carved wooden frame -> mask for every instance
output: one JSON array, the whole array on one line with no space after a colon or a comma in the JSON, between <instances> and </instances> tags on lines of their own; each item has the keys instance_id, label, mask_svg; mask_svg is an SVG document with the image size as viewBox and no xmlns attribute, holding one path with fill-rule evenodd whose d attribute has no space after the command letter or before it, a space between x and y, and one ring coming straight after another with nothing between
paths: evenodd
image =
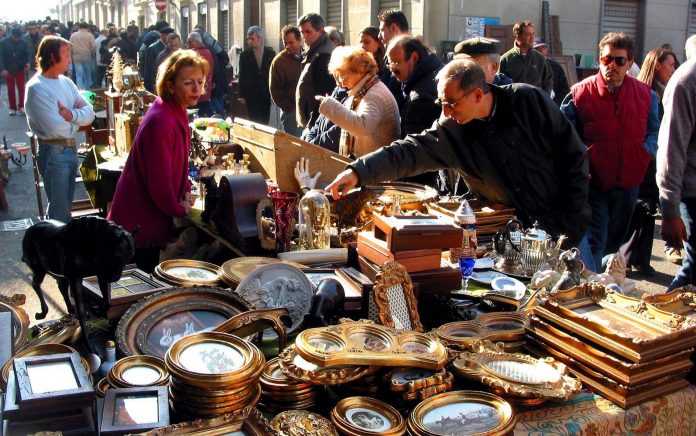
<instances>
[{"instance_id":1,"label":"carved wooden frame","mask_svg":"<svg viewBox=\"0 0 696 436\"><path fill-rule=\"evenodd\" d=\"M205 419L199 419L170 425L143 433L143 436L162 436L191 435L206 436L225 435L239 431L243 431L250 436L273 436L277 434L270 426L269 422L258 409L253 408L246 419L240 422L238 414L233 413L229 413Z\"/></svg>"},{"instance_id":2,"label":"carved wooden frame","mask_svg":"<svg viewBox=\"0 0 696 436\"><path fill-rule=\"evenodd\" d=\"M423 332L423 325L421 324L418 312L418 303L413 291L413 285L411 279L404 266L396 262L387 262L381 267L374 285L372 291L374 301L378 309L381 323L388 327L403 330L409 330L419 332ZM397 320L392 312L389 299L389 289L395 286L400 286L407 306L410 319L408 321L410 328L398 328L402 325L406 325L405 320Z\"/></svg>"}]
</instances>

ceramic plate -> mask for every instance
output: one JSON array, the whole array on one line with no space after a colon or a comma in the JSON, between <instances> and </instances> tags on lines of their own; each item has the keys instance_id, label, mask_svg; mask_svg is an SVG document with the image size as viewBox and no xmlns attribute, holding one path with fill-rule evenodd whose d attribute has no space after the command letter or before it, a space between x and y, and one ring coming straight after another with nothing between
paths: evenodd
<instances>
[{"instance_id":1,"label":"ceramic plate","mask_svg":"<svg viewBox=\"0 0 696 436\"><path fill-rule=\"evenodd\" d=\"M489 258L480 258L475 260L474 269L477 270L492 269L494 265L493 259Z\"/></svg>"},{"instance_id":2,"label":"ceramic plate","mask_svg":"<svg viewBox=\"0 0 696 436\"><path fill-rule=\"evenodd\" d=\"M471 277L471 279L475 281L483 284L490 285L495 278L506 278L507 276L501 273L493 271L474 271Z\"/></svg>"},{"instance_id":3,"label":"ceramic plate","mask_svg":"<svg viewBox=\"0 0 696 436\"><path fill-rule=\"evenodd\" d=\"M497 277L492 280L491 285L494 290L506 294L514 292L514 296L522 293L523 295L526 290L526 286L518 280L511 277Z\"/></svg>"},{"instance_id":4,"label":"ceramic plate","mask_svg":"<svg viewBox=\"0 0 696 436\"><path fill-rule=\"evenodd\" d=\"M293 333L301 324L305 315L310 311L313 294L313 286L304 273L299 269L291 265L283 263L274 263L257 268L247 275L237 287L235 292L258 309L284 307L288 309L292 324L287 330L288 334Z\"/></svg>"}]
</instances>

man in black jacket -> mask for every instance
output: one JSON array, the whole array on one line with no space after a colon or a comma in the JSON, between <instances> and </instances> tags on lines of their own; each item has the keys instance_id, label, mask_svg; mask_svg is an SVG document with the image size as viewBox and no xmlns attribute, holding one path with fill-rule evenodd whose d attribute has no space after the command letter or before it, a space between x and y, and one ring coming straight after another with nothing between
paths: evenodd
<instances>
[{"instance_id":1,"label":"man in black jacket","mask_svg":"<svg viewBox=\"0 0 696 436\"><path fill-rule=\"evenodd\" d=\"M567 246L579 245L582 254L589 253L584 235L590 219L590 210L587 197L589 186L587 153L574 128L543 91L524 84L507 85L503 87L487 84L483 70L474 61L461 59L447 64L437 75L437 90L444 114L432 128L418 135L410 135L406 138L356 160L327 187L336 199L357 185L400 178L438 169L452 168L461 173L470 190L491 201L515 207L518 216L527 227L538 220L541 227L556 237L563 233L568 237Z\"/></svg>"},{"instance_id":2,"label":"man in black jacket","mask_svg":"<svg viewBox=\"0 0 696 436\"><path fill-rule=\"evenodd\" d=\"M248 48L241 53L239 64L239 90L240 100L246 103L250 120L261 124L268 125L270 117L271 97L269 86L270 67L275 55L274 49L264 45L264 30L258 26L251 26L247 32L247 40Z\"/></svg>"},{"instance_id":3,"label":"man in black jacket","mask_svg":"<svg viewBox=\"0 0 696 436\"><path fill-rule=\"evenodd\" d=\"M16 27L11 30L10 36L0 40L0 75L6 80L8 92L8 97L10 109L9 115L24 114L25 75L31 66L33 50L23 38L20 28ZM15 93L15 86L18 94L18 102Z\"/></svg>"}]
</instances>

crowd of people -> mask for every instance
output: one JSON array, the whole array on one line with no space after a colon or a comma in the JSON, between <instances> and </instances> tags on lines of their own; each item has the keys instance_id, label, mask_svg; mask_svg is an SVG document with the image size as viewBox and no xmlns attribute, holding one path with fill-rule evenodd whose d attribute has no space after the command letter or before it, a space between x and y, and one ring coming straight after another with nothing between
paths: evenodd
<instances>
[{"instance_id":1,"label":"crowd of people","mask_svg":"<svg viewBox=\"0 0 696 436\"><path fill-rule=\"evenodd\" d=\"M265 44L264 29L252 25L246 35L247 48L239 56L240 105L245 107L252 122L269 123L271 102L280 107L280 126L288 133L356 160L326 188L336 197L361 184L387 180L409 180L430 185L447 195L467 193L513 207L526 227L536 222L553 236L567 235L567 246L577 246L587 269L599 271L610 254L620 250L626 255L629 266L644 275L654 274L650 261L657 208L663 215L662 233L675 260L686 241L682 268L671 287L694 282L694 215L696 211L696 149L693 76L696 35L684 42L687 60L682 64L669 46L651 50L638 68L636 43L625 33L607 33L599 43L599 72L570 87L564 70L548 56L546 41L536 36L534 23L519 20L513 27L514 47L501 55L501 42L484 36L461 41L448 56L440 57L421 36L411 35L405 13L391 8L378 14L379 27L367 27L360 32L360 45L347 46L340 30L326 26L322 16L310 12L281 30L284 48L277 54ZM186 212L188 185L177 178L172 188L162 188L161 180L146 180L148 148L137 144L154 142L186 151L189 143L185 133L165 143L149 129L169 122L174 132L185 128L171 120L180 118L179 108L198 107L201 115L224 114L229 55L202 27L187 35L186 42L165 22L159 22L141 36L134 25L119 31L112 26L100 31L83 22L62 28L51 22L46 32L63 32L63 40L73 53L65 68L72 71L76 90L103 85L103 68L116 45L126 59L138 61L146 88L160 96L136 136L134 148L117 191L111 216L130 228L157 221L157 230L147 228L139 238L142 247L160 247L172 219ZM20 73L32 68L35 49L21 28L11 27L9 36L0 41L0 74L20 89ZM72 126L87 121L81 100L60 101L59 115ZM142 215L139 219L131 203L137 189L144 193ZM11 114L24 110L21 88L18 101L10 96ZM173 159L169 175L182 171L180 159Z\"/></svg>"}]
</instances>

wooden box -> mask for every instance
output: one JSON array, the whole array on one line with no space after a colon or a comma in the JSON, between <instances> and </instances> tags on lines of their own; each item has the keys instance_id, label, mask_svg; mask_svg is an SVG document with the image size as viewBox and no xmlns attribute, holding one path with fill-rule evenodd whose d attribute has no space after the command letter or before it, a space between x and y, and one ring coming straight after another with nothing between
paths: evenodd
<instances>
[{"instance_id":1,"label":"wooden box","mask_svg":"<svg viewBox=\"0 0 696 436\"><path fill-rule=\"evenodd\" d=\"M438 249L443 250L462 245L463 232L461 228L443 219L433 216L396 216L388 217L374 213L373 218L373 230L376 238L386 240L387 249L392 252L426 249Z\"/></svg>"},{"instance_id":2,"label":"wooden box","mask_svg":"<svg viewBox=\"0 0 696 436\"><path fill-rule=\"evenodd\" d=\"M330 183L352 161L348 158L302 140L279 130L239 118L235 118L231 131L231 140L241 145L245 153L249 154L251 163L249 169L253 172L261 173L267 179L271 179L277 183L280 190L287 191L300 192L300 187L294 176L295 165L301 157L308 158L310 162L309 171L313 174L319 171L322 173L317 183L317 187L323 187Z\"/></svg>"},{"instance_id":3,"label":"wooden box","mask_svg":"<svg viewBox=\"0 0 696 436\"><path fill-rule=\"evenodd\" d=\"M387 242L379 239L371 232L360 232L358 236L358 254L373 262L378 265L391 261L395 261L403 265L409 273L438 269L441 263L441 250L436 248L432 249L424 249L392 252L388 250Z\"/></svg>"}]
</instances>

